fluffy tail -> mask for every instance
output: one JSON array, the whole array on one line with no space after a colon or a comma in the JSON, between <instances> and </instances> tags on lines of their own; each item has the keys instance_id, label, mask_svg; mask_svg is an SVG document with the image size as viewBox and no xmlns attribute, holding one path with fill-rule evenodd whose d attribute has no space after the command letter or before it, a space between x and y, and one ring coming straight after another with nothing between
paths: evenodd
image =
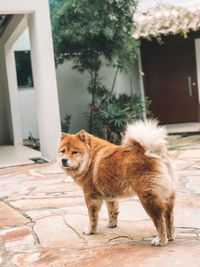
<instances>
[{"instance_id":1,"label":"fluffy tail","mask_svg":"<svg viewBox=\"0 0 200 267\"><path fill-rule=\"evenodd\" d=\"M158 126L158 121L154 120L147 120L143 122L144 121L138 120L140 121L137 121L132 124L128 125L125 134L123 142L123 144L127 144L130 145L134 142L132 141L136 141L139 143L144 147L145 151L145 155L149 157L165 157L165 156L167 152L166 146L167 140L166 142L167 133L165 128L160 126Z\"/></svg>"}]
</instances>

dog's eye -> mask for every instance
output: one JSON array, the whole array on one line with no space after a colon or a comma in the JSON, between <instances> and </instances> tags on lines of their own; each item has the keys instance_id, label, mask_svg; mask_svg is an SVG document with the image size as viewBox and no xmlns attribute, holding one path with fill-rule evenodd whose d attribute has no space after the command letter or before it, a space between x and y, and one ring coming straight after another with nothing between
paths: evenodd
<instances>
[{"instance_id":1,"label":"dog's eye","mask_svg":"<svg viewBox=\"0 0 200 267\"><path fill-rule=\"evenodd\" d=\"M65 153L65 149L60 150L61 153L64 154Z\"/></svg>"},{"instance_id":2,"label":"dog's eye","mask_svg":"<svg viewBox=\"0 0 200 267\"><path fill-rule=\"evenodd\" d=\"M73 151L71 152L73 155L78 154L78 151Z\"/></svg>"}]
</instances>

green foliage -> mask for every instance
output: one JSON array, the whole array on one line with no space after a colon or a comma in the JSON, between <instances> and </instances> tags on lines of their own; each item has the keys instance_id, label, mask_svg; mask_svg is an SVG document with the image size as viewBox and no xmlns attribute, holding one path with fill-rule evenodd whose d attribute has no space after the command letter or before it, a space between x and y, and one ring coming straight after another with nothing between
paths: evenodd
<instances>
[{"instance_id":1,"label":"green foliage","mask_svg":"<svg viewBox=\"0 0 200 267\"><path fill-rule=\"evenodd\" d=\"M133 27L133 23L132 19L136 2L135 0L64 0L51 0L52 13L53 31L55 51L57 60L57 63L62 63L64 59L72 59L74 62L74 67L80 71L99 69L101 65L101 61L99 57L103 54L110 62L115 56L117 59L117 63L121 68L125 68L127 65L127 61L133 61L135 57L135 51L137 47L137 43L132 37Z\"/></svg>"},{"instance_id":2,"label":"green foliage","mask_svg":"<svg viewBox=\"0 0 200 267\"><path fill-rule=\"evenodd\" d=\"M65 118L61 121L61 126L62 132L68 133L70 128L71 115L67 114L66 114Z\"/></svg>"},{"instance_id":3,"label":"green foliage","mask_svg":"<svg viewBox=\"0 0 200 267\"><path fill-rule=\"evenodd\" d=\"M105 91L103 96L97 99L97 101L93 107L94 111L94 128L97 134L102 137L112 142L116 143L120 143L121 139L121 135L123 132L127 124L137 119L141 119L144 112L148 111L149 106L150 102L148 100L142 101L140 96L136 95L136 94L131 97L125 94L121 94L117 96L115 94L111 94L107 91Z\"/></svg>"}]
</instances>

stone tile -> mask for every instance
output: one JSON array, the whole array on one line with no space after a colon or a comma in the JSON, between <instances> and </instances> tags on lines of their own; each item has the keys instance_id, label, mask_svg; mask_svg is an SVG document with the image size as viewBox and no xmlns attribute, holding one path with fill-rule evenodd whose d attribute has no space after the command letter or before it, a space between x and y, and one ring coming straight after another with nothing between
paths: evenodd
<instances>
[{"instance_id":1,"label":"stone tile","mask_svg":"<svg viewBox=\"0 0 200 267\"><path fill-rule=\"evenodd\" d=\"M155 253L155 248L151 247L146 244L138 243L130 243L111 247L103 249L93 249L91 252L90 257L86 257L86 256L81 259L81 255L79 255L79 258L72 262L67 265L72 267L85 266L83 267L95 266L99 267L104 266L119 267L124 266L153 267L157 267L161 264L166 267L173 266L177 267L182 266L193 266L198 267L198 258L193 259L195 254L191 251L187 251L185 255L185 262L183 259L183 252L186 244L176 244L177 247L175 247L175 243L171 244L171 249L169 246L163 249L157 249ZM190 242L190 247L197 252L198 248L198 244Z\"/></svg>"},{"instance_id":2,"label":"stone tile","mask_svg":"<svg viewBox=\"0 0 200 267\"><path fill-rule=\"evenodd\" d=\"M187 149L187 150L183 152L179 155L179 159L187 159L185 160L190 159L200 159L200 156L199 149Z\"/></svg>"},{"instance_id":3,"label":"stone tile","mask_svg":"<svg viewBox=\"0 0 200 267\"><path fill-rule=\"evenodd\" d=\"M134 221L145 220L149 219L149 217L142 206L142 205L139 200L138 201L134 201L120 202L119 205L119 209L120 211L119 216L119 220L125 221L129 220Z\"/></svg>"},{"instance_id":4,"label":"stone tile","mask_svg":"<svg viewBox=\"0 0 200 267\"><path fill-rule=\"evenodd\" d=\"M41 174L46 174L44 175L49 174L63 174L63 170L62 170L57 162L55 164L51 164L51 165L41 169L38 169L37 172Z\"/></svg>"},{"instance_id":5,"label":"stone tile","mask_svg":"<svg viewBox=\"0 0 200 267\"><path fill-rule=\"evenodd\" d=\"M8 252L23 252L23 251L31 248L32 250L34 247L34 245L35 241L32 235L28 235L23 238L15 241L6 242L5 244L5 247Z\"/></svg>"},{"instance_id":6,"label":"stone tile","mask_svg":"<svg viewBox=\"0 0 200 267\"><path fill-rule=\"evenodd\" d=\"M4 168L14 166L29 164L33 164L34 162L29 159L31 158L38 157L42 156L40 152L30 148L20 145L18 146L1 146L0 155L0 168Z\"/></svg>"},{"instance_id":7,"label":"stone tile","mask_svg":"<svg viewBox=\"0 0 200 267\"><path fill-rule=\"evenodd\" d=\"M0 248L0 255L3 255L5 253L5 249L4 248Z\"/></svg>"},{"instance_id":8,"label":"stone tile","mask_svg":"<svg viewBox=\"0 0 200 267\"><path fill-rule=\"evenodd\" d=\"M26 266L35 267L92 267L90 266L101 267L107 266L112 267L133 267L131 266L140 267L160 267L162 262L162 267L185 267L190 266L195 267L199 267L199 242L191 240L183 241L185 240L178 240L163 248L157 248L149 246L148 242L126 242L122 244L114 245L110 245L104 244L104 246L87 249L78 250L60 249L53 249L43 250L39 252L28 252L16 255L12 258L12 262L18 267Z\"/></svg>"},{"instance_id":9,"label":"stone tile","mask_svg":"<svg viewBox=\"0 0 200 267\"><path fill-rule=\"evenodd\" d=\"M71 248L71 247L75 247L77 248L85 240L82 238L80 238L76 231L71 228L66 224L63 216L55 215L54 217L53 215L48 217L37 220L34 227L34 230L38 237L41 245L43 247L61 247L63 246Z\"/></svg>"},{"instance_id":10,"label":"stone tile","mask_svg":"<svg viewBox=\"0 0 200 267\"><path fill-rule=\"evenodd\" d=\"M11 261L14 266L23 267L29 266L30 267L34 265L38 267L41 266L37 261L42 261L42 259L40 259L41 255L41 253L39 252L34 252L34 250L31 254L31 252L27 253L16 254L12 257Z\"/></svg>"},{"instance_id":11,"label":"stone tile","mask_svg":"<svg viewBox=\"0 0 200 267\"><path fill-rule=\"evenodd\" d=\"M187 183L192 184L198 186L199 186L200 182L199 179L200 181L200 176L199 178L200 173L199 171L199 173L195 173L197 174L191 177L187 177Z\"/></svg>"},{"instance_id":12,"label":"stone tile","mask_svg":"<svg viewBox=\"0 0 200 267\"><path fill-rule=\"evenodd\" d=\"M198 162L194 162L196 163L191 166L194 168L200 170L200 161L196 161Z\"/></svg>"},{"instance_id":13,"label":"stone tile","mask_svg":"<svg viewBox=\"0 0 200 267\"><path fill-rule=\"evenodd\" d=\"M46 194L50 195L48 194L58 193L71 192L76 190L77 188L77 186L73 184L74 185L70 185L67 183L61 183L57 184L53 184L49 185L39 186L34 190L31 193L31 195L37 195Z\"/></svg>"},{"instance_id":14,"label":"stone tile","mask_svg":"<svg viewBox=\"0 0 200 267\"><path fill-rule=\"evenodd\" d=\"M19 253L13 256L11 259L12 265L13 263L15 267L67 267L68 262L72 257L73 259L73 254L75 254L72 250L68 251L67 249L61 249L56 248L52 249L43 249L39 251L30 251L23 253ZM5 267L10 267L8 266L7 266Z\"/></svg>"},{"instance_id":15,"label":"stone tile","mask_svg":"<svg viewBox=\"0 0 200 267\"><path fill-rule=\"evenodd\" d=\"M190 239L194 240L197 239L197 234L193 233L185 233L177 234L176 232L176 239L181 239L185 240L188 239L186 240Z\"/></svg>"},{"instance_id":16,"label":"stone tile","mask_svg":"<svg viewBox=\"0 0 200 267\"><path fill-rule=\"evenodd\" d=\"M73 196L69 197L70 196L65 197L67 196L57 197L58 196L54 197L47 197L41 198L43 197L32 198L28 197L28 198L18 200L9 202L13 205L11 206L13 206L22 210L30 210L44 208L56 208L65 207L69 206L82 205L84 200L83 199L81 196L76 196L78 197Z\"/></svg>"},{"instance_id":17,"label":"stone tile","mask_svg":"<svg viewBox=\"0 0 200 267\"><path fill-rule=\"evenodd\" d=\"M175 218L175 226L177 227L196 228L200 228L200 219L199 221L200 215L200 209L196 207L187 207L183 205L176 205L175 210L174 216Z\"/></svg>"},{"instance_id":18,"label":"stone tile","mask_svg":"<svg viewBox=\"0 0 200 267\"><path fill-rule=\"evenodd\" d=\"M5 202L0 201L0 227L4 227L11 226L21 225L26 223L30 221L29 220L18 212L4 203Z\"/></svg>"},{"instance_id":19,"label":"stone tile","mask_svg":"<svg viewBox=\"0 0 200 267\"><path fill-rule=\"evenodd\" d=\"M186 186L186 188L193 191L197 193L200 193L200 185L198 185L191 183L187 183Z\"/></svg>"},{"instance_id":20,"label":"stone tile","mask_svg":"<svg viewBox=\"0 0 200 267\"><path fill-rule=\"evenodd\" d=\"M28 193L31 189L28 187L24 185L23 186L23 181L26 181L30 179L31 178L26 175L22 175L17 175L13 177L12 176L10 177L1 178L0 181L0 189L1 187L0 194L0 198L5 198L17 193L24 193L24 194Z\"/></svg>"},{"instance_id":21,"label":"stone tile","mask_svg":"<svg viewBox=\"0 0 200 267\"><path fill-rule=\"evenodd\" d=\"M35 221L42 218L47 217L52 215L51 210L52 209L45 209L43 210L36 210L26 211L26 214L34 221Z\"/></svg>"},{"instance_id":22,"label":"stone tile","mask_svg":"<svg viewBox=\"0 0 200 267\"><path fill-rule=\"evenodd\" d=\"M186 169L192 166L195 162L193 160L193 162L181 159L174 159L174 168L177 172L177 170L181 170Z\"/></svg>"},{"instance_id":23,"label":"stone tile","mask_svg":"<svg viewBox=\"0 0 200 267\"><path fill-rule=\"evenodd\" d=\"M3 240L7 242L8 241L14 241L20 239L21 239L26 236L30 234L30 229L28 227L24 226L20 227L15 227L8 229L7 229L0 231L0 240Z\"/></svg>"},{"instance_id":24,"label":"stone tile","mask_svg":"<svg viewBox=\"0 0 200 267\"><path fill-rule=\"evenodd\" d=\"M36 177L36 178L34 177L33 179L29 180L23 182L23 186L24 185L27 187L31 187L31 188L40 186L44 186L58 184L63 182L63 177L51 178L53 177L38 177L40 178Z\"/></svg>"},{"instance_id":25,"label":"stone tile","mask_svg":"<svg viewBox=\"0 0 200 267\"><path fill-rule=\"evenodd\" d=\"M182 177L186 177L199 176L200 172L200 171L193 168L193 166L191 166L192 168L181 170L176 171L176 172L178 175L178 176Z\"/></svg>"}]
</instances>

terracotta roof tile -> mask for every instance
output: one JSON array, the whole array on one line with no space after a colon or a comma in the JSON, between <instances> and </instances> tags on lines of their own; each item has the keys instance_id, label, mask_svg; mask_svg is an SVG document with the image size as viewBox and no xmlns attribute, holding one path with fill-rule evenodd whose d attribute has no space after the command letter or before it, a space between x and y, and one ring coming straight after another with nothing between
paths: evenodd
<instances>
[{"instance_id":1,"label":"terracotta roof tile","mask_svg":"<svg viewBox=\"0 0 200 267\"><path fill-rule=\"evenodd\" d=\"M185 7L162 4L163 5L158 5L150 9L141 11L142 10L137 10L134 15L134 22L136 30L133 34L134 38L138 39L142 37L147 38L155 37L161 35L176 34L181 33L184 35L191 30L196 31L200 29L200 7Z\"/></svg>"}]
</instances>

